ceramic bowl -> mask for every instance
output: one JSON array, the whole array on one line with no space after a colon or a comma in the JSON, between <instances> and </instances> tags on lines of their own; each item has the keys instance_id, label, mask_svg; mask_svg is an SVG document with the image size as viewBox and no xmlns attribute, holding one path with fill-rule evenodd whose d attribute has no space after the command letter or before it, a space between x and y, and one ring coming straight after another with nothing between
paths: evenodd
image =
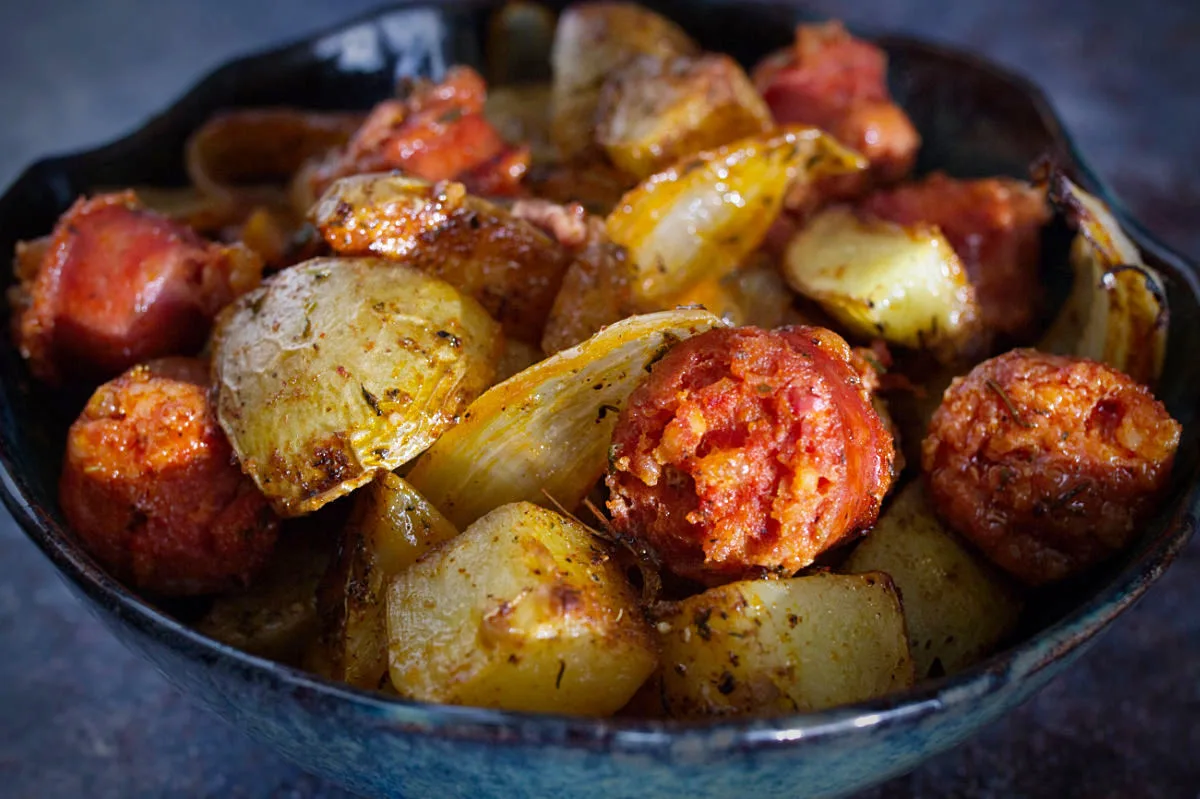
<instances>
[{"instance_id":1,"label":"ceramic bowl","mask_svg":"<svg viewBox=\"0 0 1200 799\"><path fill-rule=\"evenodd\" d=\"M1200 348L1200 290L1195 267L1154 240L1120 208L1081 159L1042 93L1025 80L966 54L912 40L884 37L893 92L925 137L918 169L943 169L958 176L1027 175L1030 162L1049 153L1082 185L1108 200L1151 264L1165 274L1172 313L1168 360L1160 396L1185 429L1170 499L1128 552L1096 573L1043 600L1026 621L1020 642L966 672L882 699L817 713L760 720L690 723L581 719L412 703L336 685L206 639L107 576L75 542L57 509L56 488L66 426L80 408L80 397L54 395L32 382L6 334L0 345L0 463L3 501L25 531L56 565L66 581L124 642L154 663L181 690L308 769L369 796L507 797L548 796L818 797L843 794L905 771L1014 707L1081 655L1097 634L1150 587L1189 539L1197 519L1197 380L1193 357ZM484 66L490 2L397 6L303 42L237 61L219 69L138 132L106 147L35 163L0 197L0 252L11 252L15 240L43 235L77 195L97 187L181 183L184 139L208 117L222 108L287 104L323 108L365 108L389 94L397 75L436 74L455 62ZM708 48L729 52L748 63L787 42L801 13L786 3L676 2L647 3L677 19Z\"/></svg>"}]
</instances>

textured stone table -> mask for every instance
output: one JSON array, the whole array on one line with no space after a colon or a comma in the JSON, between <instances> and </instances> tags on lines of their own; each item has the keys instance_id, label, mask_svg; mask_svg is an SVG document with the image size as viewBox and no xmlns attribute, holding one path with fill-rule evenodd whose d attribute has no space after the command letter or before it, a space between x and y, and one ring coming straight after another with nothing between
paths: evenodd
<instances>
[{"instance_id":1,"label":"textured stone table","mask_svg":"<svg viewBox=\"0 0 1200 799\"><path fill-rule=\"evenodd\" d=\"M125 651L67 592L47 563L0 510L0 797L341 797L347 794L303 772L177 694L155 671ZM1093 163L1147 226L1184 252L1200 259L1200 78L1200 3L1145 0L1140 2L1007 0L980 3L957 0L818 0L808 7L857 22L965 45L1031 76L1044 86ZM1197 541L1142 603L1124 616L1081 663L1016 712L969 743L864 796L1200 797L1200 545ZM40 155L95 144L132 129L213 66L236 54L296 37L370 8L372 0L211 0L206 3L142 0L4 0L0 5L0 183L6 186L26 162Z\"/></svg>"}]
</instances>

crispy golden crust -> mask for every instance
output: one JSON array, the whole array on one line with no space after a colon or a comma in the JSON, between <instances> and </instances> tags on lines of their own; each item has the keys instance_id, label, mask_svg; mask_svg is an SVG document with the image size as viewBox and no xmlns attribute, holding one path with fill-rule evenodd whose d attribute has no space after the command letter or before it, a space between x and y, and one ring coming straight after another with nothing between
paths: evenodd
<instances>
[{"instance_id":1,"label":"crispy golden crust","mask_svg":"<svg viewBox=\"0 0 1200 799\"><path fill-rule=\"evenodd\" d=\"M794 573L845 536L872 523L892 479L893 438L874 409L863 374L870 369L836 334L818 327L790 327L770 333L756 328L715 329L679 344L654 366L649 378L634 392L614 434L608 483L613 523L622 534L642 540L675 573L713 585L766 573Z\"/></svg>"},{"instance_id":2,"label":"crispy golden crust","mask_svg":"<svg viewBox=\"0 0 1200 799\"><path fill-rule=\"evenodd\" d=\"M937 225L962 260L975 287L985 328L1020 342L1027 342L1035 331L1042 290L1038 272L1040 229L1051 218L1043 192L1021 181L1004 178L958 180L936 172L921 181L873 194L861 206L865 212L906 226L922 222Z\"/></svg>"},{"instance_id":3,"label":"crispy golden crust","mask_svg":"<svg viewBox=\"0 0 1200 799\"><path fill-rule=\"evenodd\" d=\"M60 504L68 522L90 552L117 576L148 592L182 595L210 593L242 586L264 565L276 541L277 521L263 496L240 471L209 404L206 364L194 359L170 359L135 368L99 388L70 430L60 486Z\"/></svg>"},{"instance_id":4,"label":"crispy golden crust","mask_svg":"<svg viewBox=\"0 0 1200 799\"><path fill-rule=\"evenodd\" d=\"M1148 389L1113 369L1094 361L1016 350L980 364L966 377L955 380L932 418L921 461L936 510L949 524L974 543L995 563L1029 584L1046 583L1076 574L1127 546L1166 488L1181 429Z\"/></svg>"},{"instance_id":5,"label":"crispy golden crust","mask_svg":"<svg viewBox=\"0 0 1200 799\"><path fill-rule=\"evenodd\" d=\"M14 336L33 373L44 381L104 379L147 359L166 355L194 353L203 344L215 313L236 296L258 284L262 267L261 259L242 246L227 247L203 241L187 227L142 208L132 191L79 200L60 219L48 244L20 248L18 270L23 286L15 293ZM35 269L31 263L30 252L42 255Z\"/></svg>"}]
</instances>

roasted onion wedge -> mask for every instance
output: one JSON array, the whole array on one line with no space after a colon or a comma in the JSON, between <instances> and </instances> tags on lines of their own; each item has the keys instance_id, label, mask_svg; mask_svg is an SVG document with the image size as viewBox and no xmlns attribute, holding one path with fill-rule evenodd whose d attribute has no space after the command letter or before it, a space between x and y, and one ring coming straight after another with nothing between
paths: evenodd
<instances>
[{"instance_id":1,"label":"roasted onion wedge","mask_svg":"<svg viewBox=\"0 0 1200 799\"><path fill-rule=\"evenodd\" d=\"M936 226L903 227L886 221L862 219L846 207L834 207L821 212L790 240L784 261L784 274L793 289L818 303L853 334L862 337L879 337L893 344L930 351L945 362L981 350L981 316L975 292L960 259Z\"/></svg>"},{"instance_id":2,"label":"roasted onion wedge","mask_svg":"<svg viewBox=\"0 0 1200 799\"><path fill-rule=\"evenodd\" d=\"M816 128L794 127L748 138L686 158L650 178L628 193L606 220L610 239L627 249L637 275L630 286L633 305L644 312L670 307L687 289L704 280L720 278L740 265L760 244L779 213L790 186L826 175L849 173L865 168L866 161Z\"/></svg>"},{"instance_id":3,"label":"roasted onion wedge","mask_svg":"<svg viewBox=\"0 0 1200 799\"><path fill-rule=\"evenodd\" d=\"M286 200L286 187L291 177L308 159L321 156L346 142L362 122L361 114L343 113L323 113L284 108L231 110L212 117L188 141L185 154L187 171L192 182L202 194L227 205L246 207L262 204L276 204Z\"/></svg>"},{"instance_id":4,"label":"roasted onion wedge","mask_svg":"<svg viewBox=\"0 0 1200 799\"><path fill-rule=\"evenodd\" d=\"M1161 373L1167 346L1169 315L1167 296L1161 276L1144 262L1135 244L1126 236L1105 204L1080 188L1059 171L1050 176L1050 197L1080 230L1071 247L1070 261L1075 277L1071 293L1038 348L1049 352L1082 356L1106 363L1144 384L1153 385Z\"/></svg>"},{"instance_id":5,"label":"roasted onion wedge","mask_svg":"<svg viewBox=\"0 0 1200 799\"><path fill-rule=\"evenodd\" d=\"M282 515L306 514L369 481L375 473L396 468L424 450L491 381L504 340L498 326L476 302L447 284L408 266L381 260L320 258L284 270L221 312L213 337L213 367L219 419L243 467Z\"/></svg>"},{"instance_id":6,"label":"roasted onion wedge","mask_svg":"<svg viewBox=\"0 0 1200 799\"><path fill-rule=\"evenodd\" d=\"M627 318L610 326L578 346L561 351L487 391L467 409L460 424L448 431L416 463L406 479L461 529L503 504L524 500L544 505L552 501L567 509L575 508L605 470L613 427L632 390L643 380L646 369L673 343L721 324L718 318L704 310L676 310Z\"/></svg>"},{"instance_id":7,"label":"roasted onion wedge","mask_svg":"<svg viewBox=\"0 0 1200 799\"><path fill-rule=\"evenodd\" d=\"M404 262L445 281L475 298L504 328L507 335L533 345L538 343L571 256L555 241L528 222L487 201L467 194L463 185L451 182L432 183L388 173L378 173L338 179L325 193L310 215L331 248L343 255L375 255Z\"/></svg>"}]
</instances>

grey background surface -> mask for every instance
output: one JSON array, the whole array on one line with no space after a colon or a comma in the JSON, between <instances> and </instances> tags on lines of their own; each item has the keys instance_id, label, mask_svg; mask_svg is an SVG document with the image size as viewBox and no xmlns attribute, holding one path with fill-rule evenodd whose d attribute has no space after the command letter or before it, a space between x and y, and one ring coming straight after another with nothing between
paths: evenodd
<instances>
[{"instance_id":1,"label":"grey background surface","mask_svg":"<svg viewBox=\"0 0 1200 799\"><path fill-rule=\"evenodd\" d=\"M63 587L49 565L0 510L0 797L339 797L347 795L288 763L177 694L155 671L125 651ZM1200 252L1200 2L1101 0L965 2L961 0L813 0L809 9L879 29L908 32L968 47L1030 76L1044 87L1098 171L1151 230L1196 260ZM1195 542L1148 598L1123 617L1082 662L1013 714L963 746L864 796L1200 797L1200 542ZM27 162L42 155L89 146L134 129L215 65L238 54L301 36L375 7L373 0L211 0L207 2L0 0L0 185L7 185Z\"/></svg>"}]
</instances>

